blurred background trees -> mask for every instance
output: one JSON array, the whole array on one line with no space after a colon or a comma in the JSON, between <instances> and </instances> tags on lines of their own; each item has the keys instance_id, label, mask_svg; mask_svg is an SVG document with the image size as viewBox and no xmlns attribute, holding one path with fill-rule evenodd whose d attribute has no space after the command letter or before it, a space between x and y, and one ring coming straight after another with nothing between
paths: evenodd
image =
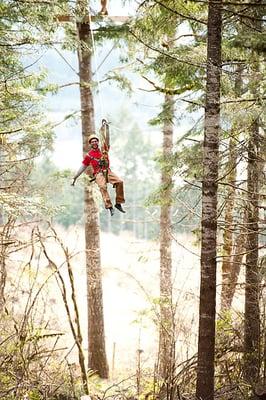
<instances>
[{"instance_id":1,"label":"blurred background trees","mask_svg":"<svg viewBox=\"0 0 266 400\"><path fill-rule=\"evenodd\" d=\"M106 112L111 124L111 166L125 181L127 215L116 214L112 220L103 207L96 186L84 176L73 189L69 184L74 171L63 169L53 162L52 147L57 126L47 116L47 102L59 95L61 86L78 85L67 75L64 84L49 81L50 71L35 67L55 45L61 52L61 60L81 46L76 31L76 5L68 2L27 2L14 0L0 4L0 51L1 89L0 169L1 189L0 195L1 249L0 302L2 320L0 395L9 400L14 398L47 399L77 398L84 392L80 384L80 370L73 371L65 358L63 368L56 345L63 335L55 321L44 313L53 306L45 301L47 282L66 266L67 260L61 263L55 258L53 270L40 244L44 240L48 250L51 234L44 221L66 228L62 241L67 240L67 232L84 226L84 185L94 197L100 213L100 228L103 234L114 234L122 238L124 232L137 242L161 241L161 268L166 260L169 274L167 284L161 279L161 295L151 302L154 327L161 336L160 344L154 346L159 355L151 378L140 388L142 351L138 349L138 382L132 393L167 398L191 398L195 391L196 372L202 388L207 383L200 378L196 355L179 363L178 353L181 349L178 337L181 327L177 304L179 293L175 293L170 256L176 251L178 234L202 246L201 216L210 210L202 200L202 184L207 175L203 168L204 155L203 150L207 66L211 64L206 58L209 35L207 28L208 4L178 1L144 1L135 8L134 19L119 26L100 19L92 24L96 47L104 52L106 43L112 46L104 55L119 61L112 72L112 66L96 76L99 60L94 64L88 84L96 105L100 90L108 90L106 84L124 89L131 91L132 103L128 94L126 103L114 113L110 112L113 98L108 96ZM206 348L215 341L215 373L213 382L218 398L242 399L265 395L265 283L265 67L264 63L265 43L264 21L265 7L261 1L251 2L240 1L222 3L222 22L221 61L217 67L221 75L218 177L213 184L217 186L217 217L212 220L217 242L212 250L216 255L218 283L213 285L213 296L218 295L218 307L211 321L216 323L216 336L209 337ZM156 102L155 110L137 117L132 98L140 85L150 108ZM91 33L87 28L88 37L82 40L83 51L92 52ZM63 26L57 19L57 15L70 15L73 20ZM163 363L169 353L175 357L169 371ZM100 6L93 1L89 10L95 16ZM208 305L210 292L206 291L200 297ZM65 117L80 115L80 106ZM172 136L172 145L166 146L166 135ZM41 48L44 52L40 58L37 49ZM208 289L210 275L205 276ZM192 244L184 242L181 246L188 247ZM52 273L44 278L43 271ZM166 346L165 351L162 343L164 335ZM36 226L40 227L41 234L37 233Z\"/></svg>"}]
</instances>

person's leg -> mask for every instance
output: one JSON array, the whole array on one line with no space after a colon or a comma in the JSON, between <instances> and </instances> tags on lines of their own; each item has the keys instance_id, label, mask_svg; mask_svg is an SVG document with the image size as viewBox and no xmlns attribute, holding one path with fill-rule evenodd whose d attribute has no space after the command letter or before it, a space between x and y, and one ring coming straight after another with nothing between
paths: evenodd
<instances>
[{"instance_id":1,"label":"person's leg","mask_svg":"<svg viewBox=\"0 0 266 400\"><path fill-rule=\"evenodd\" d=\"M100 14L103 15L108 15L108 9L107 11L108 4L108 0L101 0L101 9Z\"/></svg>"},{"instance_id":2,"label":"person's leg","mask_svg":"<svg viewBox=\"0 0 266 400\"><path fill-rule=\"evenodd\" d=\"M100 190L105 206L105 208L109 209L112 207L112 203L107 189L107 185L105 177L102 173L98 173L96 176L96 182Z\"/></svg>"},{"instance_id":3,"label":"person's leg","mask_svg":"<svg viewBox=\"0 0 266 400\"><path fill-rule=\"evenodd\" d=\"M124 192L124 188L123 181L115 174L111 171L109 169L108 176L108 183L112 184L113 186L116 190L116 204L120 204L125 203Z\"/></svg>"}]
</instances>

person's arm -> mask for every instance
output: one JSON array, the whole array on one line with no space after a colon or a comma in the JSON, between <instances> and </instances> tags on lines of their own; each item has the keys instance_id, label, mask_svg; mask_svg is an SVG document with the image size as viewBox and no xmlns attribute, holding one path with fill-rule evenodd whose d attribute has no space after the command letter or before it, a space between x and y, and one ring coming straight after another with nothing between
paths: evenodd
<instances>
[{"instance_id":1,"label":"person's arm","mask_svg":"<svg viewBox=\"0 0 266 400\"><path fill-rule=\"evenodd\" d=\"M71 184L73 186L74 186L77 179L86 169L87 167L86 165L82 164L77 172L73 178L73 180Z\"/></svg>"},{"instance_id":2,"label":"person's arm","mask_svg":"<svg viewBox=\"0 0 266 400\"><path fill-rule=\"evenodd\" d=\"M110 147L110 135L109 126L108 122L104 119L102 121L102 125L100 129L102 141L103 147L106 151L109 151Z\"/></svg>"},{"instance_id":3,"label":"person's arm","mask_svg":"<svg viewBox=\"0 0 266 400\"><path fill-rule=\"evenodd\" d=\"M106 145L109 151L110 147L110 134L109 125L106 121Z\"/></svg>"}]
</instances>

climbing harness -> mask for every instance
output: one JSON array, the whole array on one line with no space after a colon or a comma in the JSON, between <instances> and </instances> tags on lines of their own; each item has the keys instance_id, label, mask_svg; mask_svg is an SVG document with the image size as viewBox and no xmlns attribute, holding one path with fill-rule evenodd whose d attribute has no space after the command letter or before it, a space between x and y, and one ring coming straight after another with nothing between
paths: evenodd
<instances>
[{"instance_id":1,"label":"climbing harness","mask_svg":"<svg viewBox=\"0 0 266 400\"><path fill-rule=\"evenodd\" d=\"M110 145L109 125L106 119L102 119L102 125L100 129L100 139L101 147L100 145L101 154L102 154L101 158L98 158L91 156L89 151L88 156L91 161L92 160L96 161L99 167L100 167L100 171L97 173L102 173L105 178L107 184L108 182L108 176L109 160L108 153ZM93 178L89 180L92 182L96 179L94 174Z\"/></svg>"}]
</instances>

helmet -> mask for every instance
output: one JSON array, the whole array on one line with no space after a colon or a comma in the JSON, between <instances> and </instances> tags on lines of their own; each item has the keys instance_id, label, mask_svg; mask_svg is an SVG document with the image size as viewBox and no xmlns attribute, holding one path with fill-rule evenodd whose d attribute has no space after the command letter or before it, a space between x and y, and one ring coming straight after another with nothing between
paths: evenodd
<instances>
[{"instance_id":1,"label":"helmet","mask_svg":"<svg viewBox=\"0 0 266 400\"><path fill-rule=\"evenodd\" d=\"M99 138L94 134L93 134L89 136L88 141L90 143L92 139L97 139L99 142Z\"/></svg>"}]
</instances>

